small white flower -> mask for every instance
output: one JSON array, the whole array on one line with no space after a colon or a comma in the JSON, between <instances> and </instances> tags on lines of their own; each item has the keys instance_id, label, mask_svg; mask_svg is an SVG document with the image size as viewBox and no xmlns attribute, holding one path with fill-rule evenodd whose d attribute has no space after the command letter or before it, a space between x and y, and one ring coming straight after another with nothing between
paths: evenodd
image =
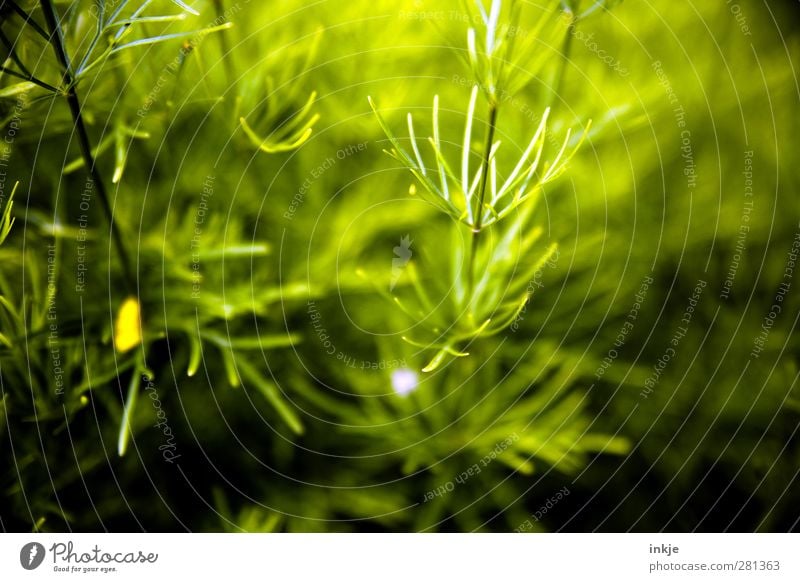
<instances>
[{"instance_id":1,"label":"small white flower","mask_svg":"<svg viewBox=\"0 0 800 582\"><path fill-rule=\"evenodd\" d=\"M417 388L419 380L416 372L408 368L399 368L392 372L391 379L393 391L400 396L406 396L412 392Z\"/></svg>"}]
</instances>

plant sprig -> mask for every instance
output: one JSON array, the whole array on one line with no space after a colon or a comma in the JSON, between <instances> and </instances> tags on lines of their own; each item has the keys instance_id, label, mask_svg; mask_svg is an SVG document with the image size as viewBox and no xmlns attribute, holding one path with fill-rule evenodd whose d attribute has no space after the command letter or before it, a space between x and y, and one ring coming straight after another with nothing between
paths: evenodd
<instances>
[{"instance_id":1,"label":"plant sprig","mask_svg":"<svg viewBox=\"0 0 800 582\"><path fill-rule=\"evenodd\" d=\"M536 131L508 177L502 182L498 178L497 157L502 141L494 141L489 145L485 164L480 165L472 173L470 166L470 145L472 141L476 100L480 86L476 85L472 89L465 124L464 138L461 148L461 176L455 174L442 149L439 127L439 96L435 96L433 102L433 134L426 139L434 154L435 164L431 167L423 160L414 129L413 117L409 112L407 119L412 154L407 151L388 126L371 97L369 102L392 146L392 150L383 150L409 169L423 187L420 193L424 198L475 232L502 220L537 193L544 185L557 179L565 170L585 138L591 126L589 121L580 139L569 154L565 155L571 139L571 130L568 131L554 160L541 162L545 145L546 129L550 108L545 109ZM481 201L481 193L485 175L490 196Z\"/></svg>"},{"instance_id":2,"label":"plant sprig","mask_svg":"<svg viewBox=\"0 0 800 582\"><path fill-rule=\"evenodd\" d=\"M0 214L0 245L6 240L15 221L15 219L12 214L13 204L13 198L16 192L18 186L18 182L16 182L13 187L11 192L2 210L2 214Z\"/></svg>"},{"instance_id":3,"label":"plant sprig","mask_svg":"<svg viewBox=\"0 0 800 582\"><path fill-rule=\"evenodd\" d=\"M240 123L245 134L254 146L263 152L271 154L291 151L297 149L307 141L313 132L313 127L319 119L320 115L311 111L316 100L316 92L312 92L304 105L286 122L276 129L266 137L260 136L251 126L244 117L240 117Z\"/></svg>"},{"instance_id":4,"label":"plant sprig","mask_svg":"<svg viewBox=\"0 0 800 582\"><path fill-rule=\"evenodd\" d=\"M567 131L554 157L546 161L545 154L550 107L546 107L531 138L508 174L501 178L497 165L502 140L495 140L500 106L513 91L517 91L528 81L528 76L517 72L513 62L520 7L513 1L504 20L501 0L492 0L487 11L481 0L475 0L483 32L479 49L478 32L473 26L467 30L467 60L476 81L471 90L460 151L460 173L455 172L442 145L439 123L439 95L434 95L432 111L432 134L426 139L434 162L427 162L417 139L413 116L407 115L409 150L393 132L370 96L368 101L392 147L384 151L409 170L421 186L420 196L470 231L470 240L463 254L455 243L452 276L444 288L453 289L447 309L433 310L428 291L413 269L413 285L417 307L408 307L396 295L389 298L410 316L419 318L435 337L426 343L407 337L402 338L414 346L436 349L436 354L422 370L430 373L451 357L463 357L469 354L460 346L500 332L512 323L529 302L531 291L525 286L557 250L554 244L549 245L530 268L515 274L515 265L507 263L508 256L529 256L535 252L534 245L542 234L539 228L524 236L525 225L543 188L563 174L592 127L589 120L578 140L573 140L572 129ZM487 111L486 131L478 166L471 168L472 144L479 93L484 95ZM513 214L514 219L495 248L487 248L481 237L482 232L503 222ZM530 35L520 48L527 50L536 39ZM540 32L548 18L541 18L535 30Z\"/></svg>"},{"instance_id":5,"label":"plant sprig","mask_svg":"<svg viewBox=\"0 0 800 582\"><path fill-rule=\"evenodd\" d=\"M137 30L141 29L144 25L154 23L171 23L185 20L187 13L197 16L198 12L180 0L170 0L183 10L179 13L169 14L145 15L145 11L152 4L152 0L144 0L129 15L126 10L130 0L122 0L110 15L106 15L106 2L98 2L97 23L95 32L86 50L73 71L74 81L77 82L86 77L89 72L102 65L112 56L133 48L156 44L183 38L195 38L231 28L233 24L229 22L193 30L132 38Z\"/></svg>"}]
</instances>

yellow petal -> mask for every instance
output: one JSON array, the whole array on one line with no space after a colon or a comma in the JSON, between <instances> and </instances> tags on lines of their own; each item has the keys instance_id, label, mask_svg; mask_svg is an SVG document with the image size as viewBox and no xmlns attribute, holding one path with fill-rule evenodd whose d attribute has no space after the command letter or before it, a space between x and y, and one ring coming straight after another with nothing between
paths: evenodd
<instances>
[{"instance_id":1,"label":"yellow petal","mask_svg":"<svg viewBox=\"0 0 800 582\"><path fill-rule=\"evenodd\" d=\"M141 333L140 306L138 299L132 296L126 298L121 307L117 317L115 326L114 343L116 350L123 353L128 351L140 344L142 339Z\"/></svg>"}]
</instances>

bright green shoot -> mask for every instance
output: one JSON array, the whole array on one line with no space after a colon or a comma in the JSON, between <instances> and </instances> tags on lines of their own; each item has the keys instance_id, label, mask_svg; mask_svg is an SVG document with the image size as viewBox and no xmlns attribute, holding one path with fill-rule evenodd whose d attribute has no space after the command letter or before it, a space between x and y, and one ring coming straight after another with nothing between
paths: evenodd
<instances>
[{"instance_id":1,"label":"bright green shoot","mask_svg":"<svg viewBox=\"0 0 800 582\"><path fill-rule=\"evenodd\" d=\"M13 206L13 198L17 188L18 184L16 182L0 215L0 244L2 244L8 236L15 220L11 213Z\"/></svg>"},{"instance_id":2,"label":"bright green shoot","mask_svg":"<svg viewBox=\"0 0 800 582\"><path fill-rule=\"evenodd\" d=\"M545 109L538 126L526 148L509 175L502 181L498 178L497 157L502 141L495 141L490 145L488 153L488 196L479 208L479 194L485 165L470 169L470 145L472 141L476 100L479 88L476 84L472 90L466 117L464 136L461 152L461 167L460 176L454 173L442 149L439 134L439 96L435 96L433 102L433 135L427 139L435 157L435 164L430 168L424 161L417 143L412 115L407 116L409 136L413 154L404 149L399 140L392 132L370 97L369 101L392 146L387 153L407 167L423 186L421 194L425 199L474 231L478 231L506 217L534 195L546 184L555 180L563 173L591 127L589 122L578 143L566 154L572 131L568 131L558 152L553 160L542 163L547 123L551 108Z\"/></svg>"}]
</instances>

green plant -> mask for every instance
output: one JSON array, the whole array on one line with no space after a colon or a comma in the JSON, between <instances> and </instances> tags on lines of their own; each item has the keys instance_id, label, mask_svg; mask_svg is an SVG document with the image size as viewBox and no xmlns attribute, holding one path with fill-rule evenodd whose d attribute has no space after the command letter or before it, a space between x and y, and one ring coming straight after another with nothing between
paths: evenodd
<instances>
[{"instance_id":1,"label":"green plant","mask_svg":"<svg viewBox=\"0 0 800 582\"><path fill-rule=\"evenodd\" d=\"M1 246L8 236L14 223L15 219L12 214L13 204L13 197L18 184L15 184L14 187L5 204L0 215L0 244ZM3 344L7 348L11 348L11 343L8 337L0 331L0 344ZM0 294L0 302L7 308L6 302Z\"/></svg>"},{"instance_id":2,"label":"green plant","mask_svg":"<svg viewBox=\"0 0 800 582\"><path fill-rule=\"evenodd\" d=\"M533 259L542 234L541 228L531 226L530 220L543 188L562 174L592 125L589 120L579 141L572 146L572 152L565 156L572 131L567 131L559 150L551 161L543 160L550 107L545 109L535 132L519 158L506 175L499 177L498 162L501 140L495 140L500 109L503 102L514 98L536 70L517 69L514 41L519 33L519 6L511 2L505 19L501 17L501 1L493 0L487 11L480 0L476 3L482 25L483 46L477 47L477 29L470 27L467 32L468 64L476 82L471 91L460 152L461 170L457 177L443 149L439 126L439 96L434 96L432 112L432 135L426 139L432 150L433 163L424 161L416 137L412 114L407 115L409 141L413 155L406 150L381 116L370 97L370 104L393 148L388 153L411 171L421 187L421 196L468 229L470 242L462 249L454 235L451 245L452 257L448 269L429 267L431 271L448 273L450 277L442 287L452 290L446 298L432 301L417 269L411 270L417 305L409 310L398 297L393 300L411 315L420 310L435 339L428 344L406 338L418 347L438 349L433 358L422 370L432 372L449 356L467 356L460 346L502 331L512 324L530 300L529 283L556 251L556 244L550 244ZM478 152L472 147L476 104L479 91L486 100L485 137ZM517 48L523 54L529 53L536 36L551 18L551 13L545 12L525 43ZM496 243L487 244L485 231L497 224ZM511 215L513 224L501 230L498 223ZM477 170L471 172L470 163L477 156ZM433 305L447 304L447 309L434 310Z\"/></svg>"},{"instance_id":3,"label":"green plant","mask_svg":"<svg viewBox=\"0 0 800 582\"><path fill-rule=\"evenodd\" d=\"M13 199L18 183L16 183L13 188L2 210L2 215L0 215L0 245L4 242L8 236L14 223L15 219L12 214L13 204Z\"/></svg>"},{"instance_id":4,"label":"green plant","mask_svg":"<svg viewBox=\"0 0 800 582\"><path fill-rule=\"evenodd\" d=\"M3 86L0 98L20 104L15 116L53 107L56 120L65 101L69 114L64 124L73 128L80 156L58 170L66 177L83 170L88 174L82 195L55 196L50 224L33 209L29 212L31 246L20 265L14 252L4 266L19 268L24 275L24 295L4 277L0 277L2 375L15 389L3 392L3 416L15 422L32 414L25 405L27 393L33 395L33 414L40 426L60 431L79 422L96 398L105 407L102 432L116 431L116 452L123 457L130 447L131 436L148 425L149 412L139 395L145 385L158 377L149 364L168 342L184 341L176 349L186 357L186 375L193 376L202 366L223 364L232 388L248 382L295 434L304 427L273 382L258 371L251 354L291 346L300 339L293 333L254 333L242 320L264 317L268 307L286 295L273 286L263 285L257 295L249 292L252 281L242 277L238 288L215 276L214 263L227 261L229 273L248 260L268 255L269 245L257 240L240 241L228 233L232 223L202 222L202 245L178 253L147 237L132 261L131 235L134 225L125 215L126 166L136 149L133 140L148 140L154 133L142 127L142 108L138 117L126 107L109 110L93 96L119 83L136 84L136 77L115 75L122 68L130 68L130 54L163 46L167 52L183 39L179 54L181 62L210 34L232 28L232 22L212 23L201 28L182 28L189 15L197 17L199 13L180 0L171 2L183 11L170 14L154 0L92 3L91 12L83 5L64 7L50 0L37 4L5 3L0 37L7 51L1 74L24 80ZM114 248L107 263L95 262L94 271L105 268L118 285L109 287L107 311L114 318L102 320L103 305L96 301L84 305L83 294L88 287L96 295L103 278L86 279L84 258L74 265L73 257L101 249L106 236ZM306 140L318 115L310 115L314 96L302 107L303 125L299 135L290 133L272 94L270 120L280 125L282 134L270 138L269 153L290 151ZM30 442L17 449L19 475L27 475L28 486L48 487L38 472L57 462ZM59 481L67 486L94 470L104 457L102 449L91 453L82 448L80 465L62 470ZM60 508L47 503L29 508L37 529L49 518L71 520ZM88 201L98 199L108 228L89 227ZM0 218L0 243L13 224L11 194ZM192 241L199 226L195 216L178 226ZM96 139L94 126L105 114L108 132ZM63 213L72 216L79 205L83 213L76 224L64 224ZM47 273L39 266L36 254L47 251ZM29 375L24 361L33 361L42 373ZM158 292L166 282L175 290L168 296ZM241 98L231 96L232 108L242 108ZM110 149L115 155L108 165L103 158ZM156 105L146 101L147 113L155 113ZM197 269L201 257L209 272ZM168 311L157 308L162 300L169 304ZM15 488L12 495L26 495L23 489ZM118 399L108 388L117 385ZM167 277L154 276L158 267ZM15 142L6 153L20 149Z\"/></svg>"},{"instance_id":5,"label":"green plant","mask_svg":"<svg viewBox=\"0 0 800 582\"><path fill-rule=\"evenodd\" d=\"M12 531L416 531L792 529L797 518L797 294L785 293L786 269L795 258L797 173L786 161L797 148L792 93L798 46L788 10L739 0L753 36L739 33L729 5L662 6L608 1L497 2L357 0L350 2L239 2L235 0L57 1L20 1L0 3L0 297L0 529ZM684 336L674 335L700 279L705 283ZM744 207L742 169L752 167L755 203ZM54 41L80 75L68 83ZM761 335L779 289L782 299L767 338ZM563 489L570 493L548 512L539 511ZM97 191L101 181L113 214L111 223ZM127 275L113 233L118 233L132 273ZM67 102L70 86L79 102L78 120ZM677 354L664 366L668 346Z\"/></svg>"}]
</instances>

